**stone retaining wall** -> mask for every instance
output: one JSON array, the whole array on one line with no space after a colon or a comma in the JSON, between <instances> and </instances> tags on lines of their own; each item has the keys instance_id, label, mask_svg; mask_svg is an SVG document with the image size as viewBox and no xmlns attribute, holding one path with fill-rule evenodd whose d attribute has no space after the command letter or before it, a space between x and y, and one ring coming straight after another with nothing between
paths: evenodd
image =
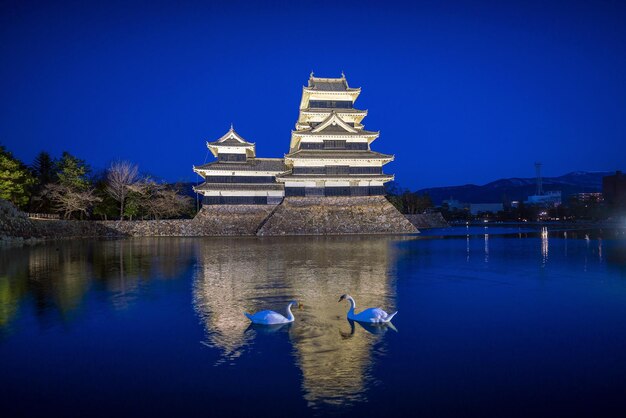
<instances>
[{"instance_id":1,"label":"stone retaining wall","mask_svg":"<svg viewBox=\"0 0 626 418\"><path fill-rule=\"evenodd\" d=\"M443 218L442 214L437 212L438 213L433 213L405 215L405 216L415 227L419 229L438 228L442 228L449 227L448 222Z\"/></svg>"},{"instance_id":2,"label":"stone retaining wall","mask_svg":"<svg viewBox=\"0 0 626 418\"><path fill-rule=\"evenodd\" d=\"M0 240L23 240L56 239L79 237L169 236L208 236L305 235L372 234L396 234L417 233L417 229L382 196L362 197L290 197L285 199L281 205L205 205L194 219L133 221L90 221L29 219L6 201L0 201Z\"/></svg>"},{"instance_id":3,"label":"stone retaining wall","mask_svg":"<svg viewBox=\"0 0 626 418\"><path fill-rule=\"evenodd\" d=\"M259 227L272 211L276 205L208 205L202 208L194 219L131 221L88 221L66 220L50 220L30 219L8 202L0 200L0 240L17 240L56 239L78 237L112 237L135 236L234 236L255 235Z\"/></svg>"},{"instance_id":4,"label":"stone retaining wall","mask_svg":"<svg viewBox=\"0 0 626 418\"><path fill-rule=\"evenodd\" d=\"M382 196L351 196L349 197L286 197L260 228L257 235L326 235L349 234L397 234L418 233L417 229L392 205Z\"/></svg>"}]
</instances>

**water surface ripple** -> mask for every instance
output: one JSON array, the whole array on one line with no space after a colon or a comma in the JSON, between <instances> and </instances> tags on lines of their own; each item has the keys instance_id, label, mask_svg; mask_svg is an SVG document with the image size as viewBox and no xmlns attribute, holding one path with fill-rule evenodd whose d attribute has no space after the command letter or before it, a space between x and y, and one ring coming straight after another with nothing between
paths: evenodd
<instances>
[{"instance_id":1,"label":"water surface ripple","mask_svg":"<svg viewBox=\"0 0 626 418\"><path fill-rule=\"evenodd\" d=\"M625 230L585 230L479 226L426 231L417 237L177 238L154 238L101 241L82 240L0 250L0 393L3 416L136 416L253 416L353 414L363 416L410 414L425 416L623 416L626 410L626 235ZM355 296L358 309L374 306L399 312L392 327L366 327L346 321L347 302L336 302L343 292ZM303 304L293 324L271 328L251 326L242 313L268 309L284 312L287 303L294 298Z\"/></svg>"}]
</instances>

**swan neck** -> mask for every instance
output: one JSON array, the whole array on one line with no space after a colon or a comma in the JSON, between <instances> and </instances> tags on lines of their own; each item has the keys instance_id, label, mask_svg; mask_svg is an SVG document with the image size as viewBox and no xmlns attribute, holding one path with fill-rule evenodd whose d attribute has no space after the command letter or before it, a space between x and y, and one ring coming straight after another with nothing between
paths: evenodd
<instances>
[{"instance_id":1,"label":"swan neck","mask_svg":"<svg viewBox=\"0 0 626 418\"><path fill-rule=\"evenodd\" d=\"M355 300L350 296L348 296L347 299L349 301L350 305L350 311L354 311L354 310L356 306Z\"/></svg>"},{"instance_id":2,"label":"swan neck","mask_svg":"<svg viewBox=\"0 0 626 418\"><path fill-rule=\"evenodd\" d=\"M287 314L287 318L289 321L293 321L294 319L293 312L292 314L291 307L293 303L289 303L286 310L288 315Z\"/></svg>"}]
</instances>

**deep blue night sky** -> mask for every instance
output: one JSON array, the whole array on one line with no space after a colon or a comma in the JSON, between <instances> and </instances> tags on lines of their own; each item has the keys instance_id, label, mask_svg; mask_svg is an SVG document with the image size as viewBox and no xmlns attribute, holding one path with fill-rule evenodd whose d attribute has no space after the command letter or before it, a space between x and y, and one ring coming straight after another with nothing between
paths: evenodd
<instances>
[{"instance_id":1,"label":"deep blue night sky","mask_svg":"<svg viewBox=\"0 0 626 418\"><path fill-rule=\"evenodd\" d=\"M301 91L312 69L319 76L339 76L343 69L351 86L363 88L356 107L368 109L365 128L382 132L372 149L396 155L396 161L385 167L403 186L413 188L487 182L502 177L533 177L535 160L543 161L546 177L579 170L598 171L624 168L626 135L626 6L624 2L591 1L586 3L506 2L416 2L412 5L362 1L349 3L323 2L249 4L223 1L211 4L167 2L70 2L54 5L19 1L0 3L0 142L28 164L41 149L58 156L64 149L86 160L97 170L120 158L137 162L142 170L170 181L195 180L191 165L204 163L207 152L204 142L224 135L232 121L240 134L257 145L257 156L280 157L288 150L291 130L296 120Z\"/></svg>"}]
</instances>

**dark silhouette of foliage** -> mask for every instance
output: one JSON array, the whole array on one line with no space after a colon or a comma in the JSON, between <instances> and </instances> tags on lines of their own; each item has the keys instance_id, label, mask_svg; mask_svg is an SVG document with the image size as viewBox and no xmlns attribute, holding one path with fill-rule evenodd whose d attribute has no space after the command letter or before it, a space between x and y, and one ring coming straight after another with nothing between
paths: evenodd
<instances>
[{"instance_id":1,"label":"dark silhouette of foliage","mask_svg":"<svg viewBox=\"0 0 626 418\"><path fill-rule=\"evenodd\" d=\"M35 184L35 179L26 166L19 160L14 157L10 152L6 150L4 146L0 145L0 198L10 201L18 207L23 209L27 207L29 203L33 185Z\"/></svg>"}]
</instances>

